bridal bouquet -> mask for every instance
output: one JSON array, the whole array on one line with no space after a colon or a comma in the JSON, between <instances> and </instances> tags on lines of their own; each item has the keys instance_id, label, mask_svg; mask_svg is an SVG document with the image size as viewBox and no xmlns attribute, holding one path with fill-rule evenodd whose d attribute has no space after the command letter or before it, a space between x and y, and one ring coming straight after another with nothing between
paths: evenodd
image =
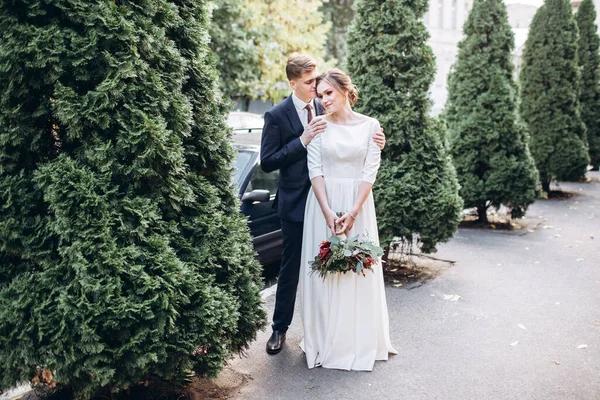
<instances>
[{"instance_id":1,"label":"bridal bouquet","mask_svg":"<svg viewBox=\"0 0 600 400\"><path fill-rule=\"evenodd\" d=\"M368 240L360 241L358 235L348 240L345 234L337 236L331 236L327 241L323 241L319 247L319 252L313 261L308 261L312 269L311 273L317 273L321 278L325 278L328 274L341 273L352 271L359 275L365 276L365 270L369 270L373 273L373 267L376 263L378 258L383 255L383 249Z\"/></svg>"}]
</instances>

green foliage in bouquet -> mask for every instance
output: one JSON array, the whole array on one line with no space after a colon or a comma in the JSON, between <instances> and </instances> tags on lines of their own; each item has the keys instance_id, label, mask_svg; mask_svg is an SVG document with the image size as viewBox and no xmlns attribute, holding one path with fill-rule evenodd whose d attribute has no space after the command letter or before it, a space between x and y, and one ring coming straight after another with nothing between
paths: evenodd
<instances>
[{"instance_id":1,"label":"green foliage in bouquet","mask_svg":"<svg viewBox=\"0 0 600 400\"><path fill-rule=\"evenodd\" d=\"M597 14L592 0L583 0L579 6L577 11L576 18L580 34L578 44L578 59L581 72L581 91L579 99L581 106L581 113L582 119L587 128L587 137L589 148L590 162L597 171L600 166L600 53L600 38L598 34L598 27L595 22Z\"/></svg>"},{"instance_id":2,"label":"green foliage in bouquet","mask_svg":"<svg viewBox=\"0 0 600 400\"><path fill-rule=\"evenodd\" d=\"M52 385L71 387L77 398L86 398L102 386L116 392L153 375L177 382L193 373L214 376L232 355L246 347L266 318L260 302L260 266L254 259L250 236L231 187L231 164L234 153L228 141L224 104L216 87L217 76L208 47L208 4L202 1L89 1L11 0L0 3L0 387L5 388L40 375L40 371L51 371Z\"/></svg>"},{"instance_id":3,"label":"green foliage in bouquet","mask_svg":"<svg viewBox=\"0 0 600 400\"><path fill-rule=\"evenodd\" d=\"M460 43L457 61L448 78L448 98L444 115L448 128L447 134L452 158L461 186L460 193L467 207L477 207L480 222L487 222L487 209L491 206L498 207L502 204L510 208L512 217L522 217L530 204L534 202L538 194L539 177L532 157L528 149L526 132L517 115L517 89L513 78L512 51L514 47L514 36L508 21L506 7L502 0L476 0L463 29L465 37Z\"/></svg>"},{"instance_id":4,"label":"green foliage in bouquet","mask_svg":"<svg viewBox=\"0 0 600 400\"><path fill-rule=\"evenodd\" d=\"M350 271L357 273L355 274L365 276L365 270L373 271L373 267L383 254L383 249L372 242L367 240L360 241L358 235L348 239L344 235L340 237L336 236L331 236L328 240L321 243L318 254L313 261L309 261L312 270L311 273L317 273L322 279L331 274L341 273L344 274Z\"/></svg>"},{"instance_id":5,"label":"green foliage in bouquet","mask_svg":"<svg viewBox=\"0 0 600 400\"><path fill-rule=\"evenodd\" d=\"M589 160L586 137L586 129L581 117L579 100L580 82L580 72L577 63L577 50L578 30L569 0L546 0L544 4L538 9L531 23L523 55L522 68L519 75L521 90L520 112L530 134L530 149L540 175L543 190L549 193L552 180L578 180L585 174Z\"/></svg>"},{"instance_id":6,"label":"green foliage in bouquet","mask_svg":"<svg viewBox=\"0 0 600 400\"><path fill-rule=\"evenodd\" d=\"M427 0L360 0L355 3L356 15L349 30L347 63L348 71L359 90L360 96L356 110L379 120L387 138L377 179L373 189L379 229L380 241L388 251L396 238L410 245L416 242L418 248L424 252L434 252L437 244L451 238L459 225L463 203L459 195L459 187L455 171L443 142L444 126L429 115L430 106L429 89L434 79L435 63L433 52L427 44L429 36L422 20L428 6Z\"/></svg>"}]
</instances>

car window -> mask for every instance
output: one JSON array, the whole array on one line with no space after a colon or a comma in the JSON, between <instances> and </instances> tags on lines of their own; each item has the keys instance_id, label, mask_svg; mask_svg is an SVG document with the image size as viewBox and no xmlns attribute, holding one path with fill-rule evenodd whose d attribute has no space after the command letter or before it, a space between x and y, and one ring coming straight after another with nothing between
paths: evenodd
<instances>
[{"instance_id":1,"label":"car window","mask_svg":"<svg viewBox=\"0 0 600 400\"><path fill-rule=\"evenodd\" d=\"M251 161L253 153L249 151L240 150L236 156L235 161L233 165L234 169L234 182L239 185L240 181L241 175L248 164Z\"/></svg>"},{"instance_id":2,"label":"car window","mask_svg":"<svg viewBox=\"0 0 600 400\"><path fill-rule=\"evenodd\" d=\"M262 170L258 165L254 171L250 181L247 187L245 192L247 193L257 189L264 190L268 190L271 195L275 195L277 191L278 185L279 174L279 170L277 170L267 173Z\"/></svg>"}]
</instances>

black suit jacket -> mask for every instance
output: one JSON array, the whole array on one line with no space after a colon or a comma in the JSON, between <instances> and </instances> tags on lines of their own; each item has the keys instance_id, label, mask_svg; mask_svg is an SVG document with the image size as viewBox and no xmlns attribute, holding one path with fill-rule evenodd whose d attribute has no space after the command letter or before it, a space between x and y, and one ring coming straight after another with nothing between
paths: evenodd
<instances>
[{"instance_id":1,"label":"black suit jacket","mask_svg":"<svg viewBox=\"0 0 600 400\"><path fill-rule=\"evenodd\" d=\"M261 167L265 172L269 172L280 169L278 192L274 204L281 219L299 222L304 221L304 213L307 195L310 188L310 182L307 164L307 151L301 142L300 137L304 130L293 102L291 94L287 99L276 105L264 115L265 122L262 133L260 154L261 160ZM315 115L322 115L323 109L321 104L315 99Z\"/></svg>"}]
</instances>

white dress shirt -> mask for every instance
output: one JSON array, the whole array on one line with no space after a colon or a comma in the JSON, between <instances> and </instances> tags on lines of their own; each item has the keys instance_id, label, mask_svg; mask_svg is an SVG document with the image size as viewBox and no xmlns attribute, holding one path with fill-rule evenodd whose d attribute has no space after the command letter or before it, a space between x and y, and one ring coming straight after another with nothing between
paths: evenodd
<instances>
[{"instance_id":1,"label":"white dress shirt","mask_svg":"<svg viewBox=\"0 0 600 400\"><path fill-rule=\"evenodd\" d=\"M314 99L311 99L309 103L306 103L295 95L295 93L292 93L292 99L300 120L304 128L308 123L308 112L305 107L310 104L312 116L314 119L315 115Z\"/></svg>"},{"instance_id":2,"label":"white dress shirt","mask_svg":"<svg viewBox=\"0 0 600 400\"><path fill-rule=\"evenodd\" d=\"M315 112L314 99L311 99L309 103L305 102L296 96L295 93L292 93L292 99L300 120L304 128L308 123L308 112L305 106L310 105L312 115L313 119L316 115ZM305 148L308 146L301 141L301 142Z\"/></svg>"}]
</instances>

